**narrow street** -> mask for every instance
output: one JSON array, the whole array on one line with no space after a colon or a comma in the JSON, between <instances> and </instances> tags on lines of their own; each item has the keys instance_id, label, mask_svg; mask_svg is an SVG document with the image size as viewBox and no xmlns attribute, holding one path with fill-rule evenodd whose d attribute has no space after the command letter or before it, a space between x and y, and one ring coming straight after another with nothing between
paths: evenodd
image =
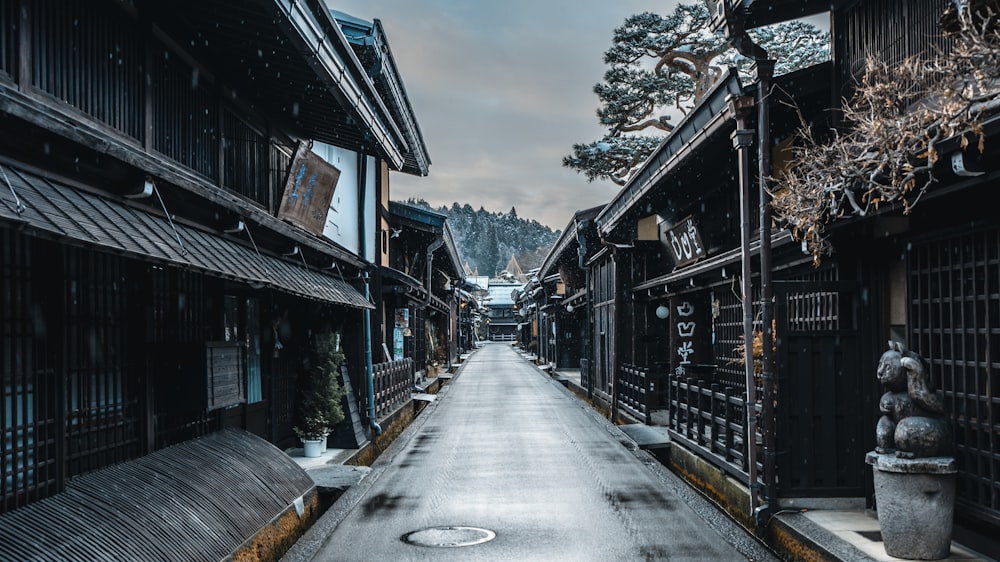
<instances>
[{"instance_id":1,"label":"narrow street","mask_svg":"<svg viewBox=\"0 0 1000 562\"><path fill-rule=\"evenodd\" d=\"M508 344L492 343L473 354L458 376L373 467L371 475L346 494L316 526L328 533L314 560L712 560L773 560L770 553L645 453L637 451L626 436L565 389L524 360ZM403 539L407 534L431 528L444 528L411 535L412 545ZM443 546L467 541L476 545Z\"/></svg>"}]
</instances>

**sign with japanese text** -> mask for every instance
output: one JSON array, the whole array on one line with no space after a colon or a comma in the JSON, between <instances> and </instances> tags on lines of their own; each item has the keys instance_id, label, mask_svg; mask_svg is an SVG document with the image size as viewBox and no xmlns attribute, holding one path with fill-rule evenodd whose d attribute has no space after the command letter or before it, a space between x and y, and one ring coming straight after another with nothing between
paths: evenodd
<instances>
[{"instance_id":1,"label":"sign with japanese text","mask_svg":"<svg viewBox=\"0 0 1000 562\"><path fill-rule=\"evenodd\" d=\"M668 321L670 326L671 371L680 376L697 376L699 369L704 369L712 357L710 308L707 296L694 295L674 296L670 300Z\"/></svg>"},{"instance_id":2,"label":"sign with japanese text","mask_svg":"<svg viewBox=\"0 0 1000 562\"><path fill-rule=\"evenodd\" d=\"M677 267L682 267L694 262L706 256L706 252L695 221L693 217L687 217L674 226L663 232L663 242L669 249Z\"/></svg>"},{"instance_id":3,"label":"sign with japanese text","mask_svg":"<svg viewBox=\"0 0 1000 562\"><path fill-rule=\"evenodd\" d=\"M277 216L314 234L321 235L341 171L325 161L303 145L297 152L292 162Z\"/></svg>"}]
</instances>

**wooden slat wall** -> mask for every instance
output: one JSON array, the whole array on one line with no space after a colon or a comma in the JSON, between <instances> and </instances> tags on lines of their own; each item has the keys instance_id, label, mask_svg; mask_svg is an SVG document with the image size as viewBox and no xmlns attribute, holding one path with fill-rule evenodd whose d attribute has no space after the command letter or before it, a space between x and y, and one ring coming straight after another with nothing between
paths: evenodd
<instances>
[{"instance_id":1,"label":"wooden slat wall","mask_svg":"<svg viewBox=\"0 0 1000 562\"><path fill-rule=\"evenodd\" d=\"M144 147L148 141L153 150L197 172L223 187L248 198L275 213L291 150L269 135L261 117L250 119L246 109L234 107L220 96L221 86L181 53L142 32L142 25L112 3L83 3L70 0L50 0L24 3L28 12L30 53L19 53L20 3L15 0L0 0L0 80L17 81L21 56L30 61L30 83L23 86L57 99ZM151 128L147 134L146 111L147 92L151 94Z\"/></svg>"},{"instance_id":2,"label":"wooden slat wall","mask_svg":"<svg viewBox=\"0 0 1000 562\"><path fill-rule=\"evenodd\" d=\"M48 354L37 333L45 327L40 318L33 274L34 253L31 240L5 229L0 231L0 263L2 267L0 278L0 499L0 512L8 511L37 501L60 490L57 462L58 417L54 403L55 377L45 366Z\"/></svg>"},{"instance_id":3,"label":"wooden slat wall","mask_svg":"<svg viewBox=\"0 0 1000 562\"><path fill-rule=\"evenodd\" d=\"M908 262L909 329L912 348L927 361L934 385L942 391L946 410L952 418L956 456L959 468L956 495L960 503L995 524L1000 522L1000 391L1000 294L1000 229L993 228L913 245Z\"/></svg>"},{"instance_id":4,"label":"wooden slat wall","mask_svg":"<svg viewBox=\"0 0 1000 562\"><path fill-rule=\"evenodd\" d=\"M219 156L217 148L219 141L219 107L214 85L195 68L186 63L175 53L161 47L153 53L154 66L151 70L151 82L153 105L153 149L187 166L213 180L219 180Z\"/></svg>"},{"instance_id":5,"label":"wooden slat wall","mask_svg":"<svg viewBox=\"0 0 1000 562\"><path fill-rule=\"evenodd\" d=\"M854 83L864 74L866 59L870 56L893 65L899 64L906 58L920 54L932 54L937 51L947 52L951 45L941 34L937 24L949 0L866 0L855 5L846 12L841 20L843 39L841 45L843 61L844 78L848 84ZM909 85L901 85L902 92Z\"/></svg>"},{"instance_id":6,"label":"wooden slat wall","mask_svg":"<svg viewBox=\"0 0 1000 562\"><path fill-rule=\"evenodd\" d=\"M120 11L106 9L92 3L68 2L31 2L25 4L32 12L32 74L35 87L67 103L111 127L135 139L141 139L144 123L141 103L145 77L143 70L144 50L133 23L127 22Z\"/></svg>"},{"instance_id":7,"label":"wooden slat wall","mask_svg":"<svg viewBox=\"0 0 1000 562\"><path fill-rule=\"evenodd\" d=\"M245 121L230 109L223 109L223 150L226 167L224 182L225 187L265 206L269 204L270 197L269 184L271 178L268 173L269 159L269 146L267 136Z\"/></svg>"},{"instance_id":8,"label":"wooden slat wall","mask_svg":"<svg viewBox=\"0 0 1000 562\"><path fill-rule=\"evenodd\" d=\"M18 0L0 0L0 24L10 31L2 35L0 42L0 75L12 81L15 77L16 73L18 31L20 27L20 20L18 14Z\"/></svg>"},{"instance_id":9,"label":"wooden slat wall","mask_svg":"<svg viewBox=\"0 0 1000 562\"><path fill-rule=\"evenodd\" d=\"M127 336L124 259L111 255L65 247L63 259L63 322L65 326L63 361L65 366L66 450L67 477L72 477L110 464L135 458L140 454L137 392L126 373L125 354L128 348Z\"/></svg>"}]
</instances>

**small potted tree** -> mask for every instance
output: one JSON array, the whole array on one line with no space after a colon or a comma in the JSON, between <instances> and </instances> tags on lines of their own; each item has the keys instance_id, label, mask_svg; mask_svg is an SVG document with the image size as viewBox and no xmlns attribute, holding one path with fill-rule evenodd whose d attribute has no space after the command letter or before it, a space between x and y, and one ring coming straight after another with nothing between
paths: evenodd
<instances>
[{"instance_id":1,"label":"small potted tree","mask_svg":"<svg viewBox=\"0 0 1000 562\"><path fill-rule=\"evenodd\" d=\"M317 457L322 454L327 437L336 425L345 418L341 402L345 392L338 378L340 366L345 357L339 348L339 334L328 329L314 334L312 350L304 362L299 383L299 403L297 424L294 429L297 435L303 443L305 457Z\"/></svg>"}]
</instances>

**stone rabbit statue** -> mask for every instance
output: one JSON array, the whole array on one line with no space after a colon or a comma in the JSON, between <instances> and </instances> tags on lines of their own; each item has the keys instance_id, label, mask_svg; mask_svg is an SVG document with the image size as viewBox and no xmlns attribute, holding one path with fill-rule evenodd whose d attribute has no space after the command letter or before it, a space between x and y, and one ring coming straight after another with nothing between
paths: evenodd
<instances>
[{"instance_id":1,"label":"stone rabbit statue","mask_svg":"<svg viewBox=\"0 0 1000 562\"><path fill-rule=\"evenodd\" d=\"M889 341L889 349L881 355L876 376L886 389L880 400L879 408L883 415L876 425L876 452L885 454L895 451L897 458L921 458L951 455L952 444L950 426L944 415L944 407L940 398L930 387L929 376L923 363L918 355L906 349L902 343Z\"/></svg>"}]
</instances>

